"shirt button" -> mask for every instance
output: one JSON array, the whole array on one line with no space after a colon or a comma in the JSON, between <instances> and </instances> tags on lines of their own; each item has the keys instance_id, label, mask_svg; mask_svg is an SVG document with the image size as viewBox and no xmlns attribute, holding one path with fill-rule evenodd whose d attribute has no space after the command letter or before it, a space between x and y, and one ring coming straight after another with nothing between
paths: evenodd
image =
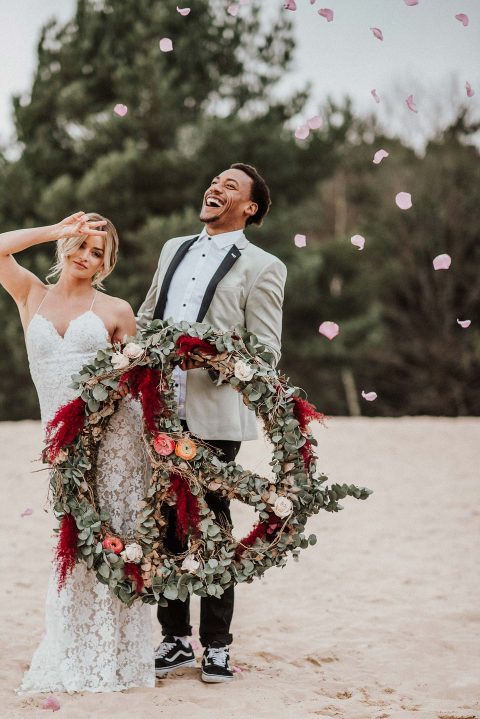
<instances>
[{"instance_id":1,"label":"shirt button","mask_svg":"<svg viewBox=\"0 0 480 719\"><path fill-rule=\"evenodd\" d=\"M185 303L181 306L186 307L186 304Z\"/></svg>"},{"instance_id":2,"label":"shirt button","mask_svg":"<svg viewBox=\"0 0 480 719\"><path fill-rule=\"evenodd\" d=\"M203 254L202 253L202 257L205 257L207 255Z\"/></svg>"},{"instance_id":3,"label":"shirt button","mask_svg":"<svg viewBox=\"0 0 480 719\"><path fill-rule=\"evenodd\" d=\"M195 281L195 277L192 277L192 281Z\"/></svg>"},{"instance_id":4,"label":"shirt button","mask_svg":"<svg viewBox=\"0 0 480 719\"><path fill-rule=\"evenodd\" d=\"M180 385L177 383L175 383L175 387L178 387Z\"/></svg>"}]
</instances>

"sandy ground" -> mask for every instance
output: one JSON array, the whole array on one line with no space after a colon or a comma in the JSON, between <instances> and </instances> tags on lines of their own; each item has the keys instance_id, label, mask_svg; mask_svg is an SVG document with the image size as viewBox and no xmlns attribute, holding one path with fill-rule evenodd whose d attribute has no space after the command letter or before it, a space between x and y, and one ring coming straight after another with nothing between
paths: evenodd
<instances>
[{"instance_id":1,"label":"sandy ground","mask_svg":"<svg viewBox=\"0 0 480 719\"><path fill-rule=\"evenodd\" d=\"M299 563L291 561L285 570L271 570L263 579L238 589L233 631L232 661L241 670L231 685L203 685L195 668L157 683L157 688L99 695L59 695L61 709L57 716L69 719L147 717L209 719L307 719L318 717L369 719L480 717L479 445L480 419L334 419L327 430L319 428L321 467L333 480L367 485L376 492L367 502L344 500L345 511L333 516L324 512L311 519L308 529L317 534L319 544L302 552ZM0 424L0 472L3 488L1 510L1 631L2 643L0 719L46 717L41 707L43 696L17 697L14 692L43 631L43 606L51 553L51 515L44 510L47 474L31 472L40 466L31 462L42 444L38 422ZM268 448L260 441L242 447L241 463L262 472L268 460ZM241 506L235 514L239 536L254 521L250 512ZM198 623L198 600L193 601L194 623ZM33 516L19 517L27 506L33 508Z\"/></svg>"}]
</instances>

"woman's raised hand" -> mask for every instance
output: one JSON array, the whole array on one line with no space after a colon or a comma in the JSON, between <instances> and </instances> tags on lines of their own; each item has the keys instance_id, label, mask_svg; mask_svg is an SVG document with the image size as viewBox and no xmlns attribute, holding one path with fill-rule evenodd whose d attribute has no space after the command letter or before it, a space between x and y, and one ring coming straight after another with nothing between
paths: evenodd
<instances>
[{"instance_id":1,"label":"woman's raised hand","mask_svg":"<svg viewBox=\"0 0 480 719\"><path fill-rule=\"evenodd\" d=\"M98 229L107 224L106 220L93 221L88 219L88 215L82 211L73 214L67 217L60 222L53 226L55 235L53 239L58 240L74 236L88 235L97 236L106 236L108 232Z\"/></svg>"}]
</instances>

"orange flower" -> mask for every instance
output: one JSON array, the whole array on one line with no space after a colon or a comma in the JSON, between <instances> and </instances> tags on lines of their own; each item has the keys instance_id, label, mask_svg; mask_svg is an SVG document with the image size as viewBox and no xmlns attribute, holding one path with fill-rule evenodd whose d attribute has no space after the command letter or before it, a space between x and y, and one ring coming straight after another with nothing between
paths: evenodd
<instances>
[{"instance_id":1,"label":"orange flower","mask_svg":"<svg viewBox=\"0 0 480 719\"><path fill-rule=\"evenodd\" d=\"M155 436L153 444L154 444L154 448L157 453L162 456L167 456L171 454L175 449L175 441L166 434L164 433L160 433Z\"/></svg>"},{"instance_id":2,"label":"orange flower","mask_svg":"<svg viewBox=\"0 0 480 719\"><path fill-rule=\"evenodd\" d=\"M181 440L177 441L175 449L175 454L179 457L187 461L192 459L196 456L197 450L196 445L191 439L187 438L182 438Z\"/></svg>"},{"instance_id":3,"label":"orange flower","mask_svg":"<svg viewBox=\"0 0 480 719\"><path fill-rule=\"evenodd\" d=\"M103 541L102 545L104 549L112 551L116 554L120 554L123 549L123 544L121 540L117 537L107 535Z\"/></svg>"}]
</instances>

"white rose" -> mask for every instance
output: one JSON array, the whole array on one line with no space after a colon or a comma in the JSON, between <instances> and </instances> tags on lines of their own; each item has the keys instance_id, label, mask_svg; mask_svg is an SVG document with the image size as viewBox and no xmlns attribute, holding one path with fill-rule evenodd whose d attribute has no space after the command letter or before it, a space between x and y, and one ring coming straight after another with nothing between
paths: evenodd
<instances>
[{"instance_id":1,"label":"white rose","mask_svg":"<svg viewBox=\"0 0 480 719\"><path fill-rule=\"evenodd\" d=\"M124 550L119 555L127 562L139 563L143 558L143 551L141 546L137 543L133 543L126 545Z\"/></svg>"},{"instance_id":2,"label":"white rose","mask_svg":"<svg viewBox=\"0 0 480 719\"><path fill-rule=\"evenodd\" d=\"M123 350L123 355L130 359L135 359L139 357L144 351L142 347L136 343L130 342L125 347Z\"/></svg>"},{"instance_id":3,"label":"white rose","mask_svg":"<svg viewBox=\"0 0 480 719\"><path fill-rule=\"evenodd\" d=\"M237 360L234 367L234 374L236 378L242 381L246 382L251 380L254 375L255 370L245 362L242 360Z\"/></svg>"},{"instance_id":4,"label":"white rose","mask_svg":"<svg viewBox=\"0 0 480 719\"><path fill-rule=\"evenodd\" d=\"M185 570L189 572L193 572L197 570L200 565L200 563L196 560L194 555L187 555L183 561L181 567L181 569Z\"/></svg>"},{"instance_id":5,"label":"white rose","mask_svg":"<svg viewBox=\"0 0 480 719\"><path fill-rule=\"evenodd\" d=\"M114 353L111 358L111 362L114 369L118 370L125 369L129 364L129 359L121 353Z\"/></svg>"},{"instance_id":6,"label":"white rose","mask_svg":"<svg viewBox=\"0 0 480 719\"><path fill-rule=\"evenodd\" d=\"M286 497L282 496L276 499L273 509L274 512L278 517L283 518L287 517L293 510L293 505L291 500Z\"/></svg>"}]
</instances>

